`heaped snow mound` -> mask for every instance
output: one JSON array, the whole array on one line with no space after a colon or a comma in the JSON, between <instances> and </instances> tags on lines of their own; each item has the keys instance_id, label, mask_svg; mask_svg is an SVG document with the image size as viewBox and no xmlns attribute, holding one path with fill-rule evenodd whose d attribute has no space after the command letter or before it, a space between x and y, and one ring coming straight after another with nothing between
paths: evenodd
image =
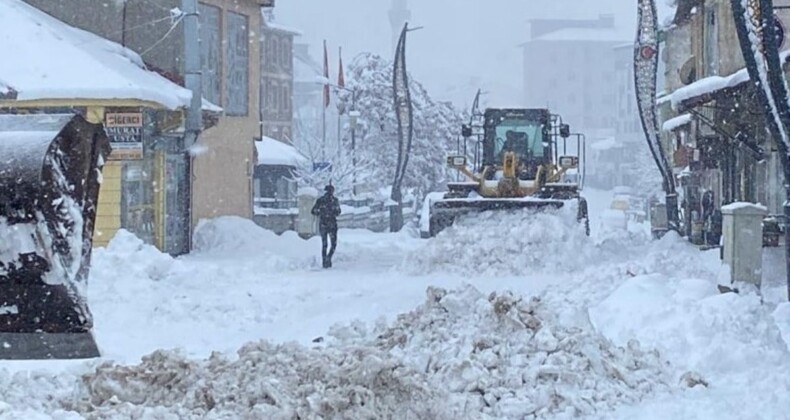
<instances>
[{"instance_id":1,"label":"heaped snow mound","mask_svg":"<svg viewBox=\"0 0 790 420\"><path fill-rule=\"evenodd\" d=\"M250 220L233 216L225 216L217 218L201 220L196 228L193 238L193 254L203 257L222 258L237 258L241 255L248 255L258 263L265 263L269 268L284 270L308 265L310 260L305 254L306 242L291 232L287 232L280 236L271 231L262 228Z\"/></svg>"},{"instance_id":2,"label":"heaped snow mound","mask_svg":"<svg viewBox=\"0 0 790 420\"><path fill-rule=\"evenodd\" d=\"M212 418L298 419L370 419L389 418L444 419L457 418L442 407L444 394L430 386L425 374L412 369L397 358L372 346L338 347L309 349L297 344L275 345L265 342L247 344L238 353L238 360L231 361L217 354L204 362L190 361L172 352L158 351L144 358L142 364L129 367L105 364L83 378L87 394L69 409L100 418L144 418L159 415L182 419Z\"/></svg>"},{"instance_id":3,"label":"heaped snow mound","mask_svg":"<svg viewBox=\"0 0 790 420\"><path fill-rule=\"evenodd\" d=\"M487 275L518 275L540 272L571 272L584 268L595 254L592 240L585 235L583 224L577 222L575 206L567 205L561 209L549 211L494 211L471 214L459 217L454 224L441 232L407 260L409 270L418 273L438 271Z\"/></svg>"},{"instance_id":4,"label":"heaped snow mound","mask_svg":"<svg viewBox=\"0 0 790 420\"><path fill-rule=\"evenodd\" d=\"M106 281L118 279L121 272L126 278L160 280L166 277L171 271L176 260L169 255L160 251L156 247L149 245L129 231L120 229L106 247L94 249L91 275L95 278L100 278Z\"/></svg>"},{"instance_id":5,"label":"heaped snow mound","mask_svg":"<svg viewBox=\"0 0 790 420\"><path fill-rule=\"evenodd\" d=\"M448 402L459 412L474 413L473 418L544 418L562 415L573 417L596 414L610 410L620 404L632 403L655 391L666 387L664 368L657 352L641 350L637 341L629 342L626 348L617 347L591 329L586 330L561 325L551 308L536 299L527 300L508 293L485 296L471 286L455 292L429 287L426 302L411 312L400 316L394 324L368 333L358 326L336 327L331 334L345 345L366 345L373 336L378 347L411 362L416 370L426 372L436 387L448 389L452 397Z\"/></svg>"},{"instance_id":6,"label":"heaped snow mound","mask_svg":"<svg viewBox=\"0 0 790 420\"><path fill-rule=\"evenodd\" d=\"M323 347L308 348L295 343L278 345L263 341L244 345L233 360L216 353L206 360L192 360L172 351L157 351L143 358L142 364L132 366L104 363L78 380L73 374L8 377L0 370L0 399L17 407L51 413L65 411L99 419L154 418L204 419L254 418L259 419L368 419L391 418L420 419L510 419L603 416L622 404L631 404L656 391L667 389L663 363L656 352L641 350L637 341L618 348L590 328L569 328L558 321L553 308L537 299L526 300L508 293L485 296L470 286L453 292L429 287L425 303L388 325L382 324L370 330L359 324L334 326Z\"/></svg>"}]
</instances>

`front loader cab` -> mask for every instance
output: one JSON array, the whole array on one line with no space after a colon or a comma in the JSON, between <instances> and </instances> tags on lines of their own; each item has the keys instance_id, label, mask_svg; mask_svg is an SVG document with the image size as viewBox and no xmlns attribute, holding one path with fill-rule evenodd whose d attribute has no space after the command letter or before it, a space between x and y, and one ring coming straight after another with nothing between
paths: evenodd
<instances>
[{"instance_id":1,"label":"front loader cab","mask_svg":"<svg viewBox=\"0 0 790 420\"><path fill-rule=\"evenodd\" d=\"M534 179L538 167L551 163L552 154L550 128L550 114L548 110L536 109L487 109L484 114L483 158L479 169L480 173L487 167L496 169L487 173L490 177L497 170L501 170L505 160L505 156L509 151L514 154L518 163L517 177L523 180Z\"/></svg>"}]
</instances>

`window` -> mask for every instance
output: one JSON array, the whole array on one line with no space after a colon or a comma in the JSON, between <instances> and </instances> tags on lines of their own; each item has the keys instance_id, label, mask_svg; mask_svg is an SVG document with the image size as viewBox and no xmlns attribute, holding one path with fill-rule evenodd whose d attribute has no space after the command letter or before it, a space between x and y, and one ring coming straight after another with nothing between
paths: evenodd
<instances>
[{"instance_id":1,"label":"window","mask_svg":"<svg viewBox=\"0 0 790 420\"><path fill-rule=\"evenodd\" d=\"M225 83L225 110L227 115L243 116L248 114L248 67L249 63L248 48L248 25L246 16L232 12L228 12L226 17L227 53Z\"/></svg>"},{"instance_id":2,"label":"window","mask_svg":"<svg viewBox=\"0 0 790 420\"><path fill-rule=\"evenodd\" d=\"M200 24L199 40L200 44L200 54L202 74L202 89L204 98L209 101L215 104L221 104L221 63L222 59L220 45L221 45L220 28L220 9L216 7L202 4L199 4Z\"/></svg>"},{"instance_id":3,"label":"window","mask_svg":"<svg viewBox=\"0 0 790 420\"><path fill-rule=\"evenodd\" d=\"M280 106L280 92L278 84L273 82L271 85L271 89L273 98L273 101L271 106L271 110L274 115L278 115Z\"/></svg>"},{"instance_id":4,"label":"window","mask_svg":"<svg viewBox=\"0 0 790 420\"><path fill-rule=\"evenodd\" d=\"M282 38L281 55L281 61L283 69L290 69L291 65L291 61L290 57L291 53L291 48L290 43L287 37Z\"/></svg>"},{"instance_id":5,"label":"window","mask_svg":"<svg viewBox=\"0 0 790 420\"><path fill-rule=\"evenodd\" d=\"M705 33L705 37L704 41L705 45L705 56L707 75L709 76L718 75L719 48L718 43L717 17L716 16L715 10L709 10L706 17Z\"/></svg>"},{"instance_id":6,"label":"window","mask_svg":"<svg viewBox=\"0 0 790 420\"><path fill-rule=\"evenodd\" d=\"M273 52L274 42L271 35L266 35L266 40L264 44L264 48L263 55L265 57L264 62L265 67L267 71L274 71L274 59Z\"/></svg>"},{"instance_id":7,"label":"window","mask_svg":"<svg viewBox=\"0 0 790 420\"><path fill-rule=\"evenodd\" d=\"M290 105L289 90L287 85L283 85L282 88L281 116L286 117L287 117L290 110Z\"/></svg>"},{"instance_id":8,"label":"window","mask_svg":"<svg viewBox=\"0 0 790 420\"><path fill-rule=\"evenodd\" d=\"M272 62L273 68L276 69L279 67L279 53L280 45L279 41L276 36L272 35L272 47L271 54L270 58Z\"/></svg>"}]
</instances>

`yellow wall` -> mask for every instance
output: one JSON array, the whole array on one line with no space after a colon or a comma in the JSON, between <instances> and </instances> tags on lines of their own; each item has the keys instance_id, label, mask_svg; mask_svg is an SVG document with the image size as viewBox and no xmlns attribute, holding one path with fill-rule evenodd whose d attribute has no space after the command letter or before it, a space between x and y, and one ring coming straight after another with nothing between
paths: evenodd
<instances>
[{"instance_id":1,"label":"yellow wall","mask_svg":"<svg viewBox=\"0 0 790 420\"><path fill-rule=\"evenodd\" d=\"M120 228L121 198L121 172L122 162L118 161L108 161L105 165L102 172L103 180L100 188L93 244L94 247L106 246Z\"/></svg>"}]
</instances>

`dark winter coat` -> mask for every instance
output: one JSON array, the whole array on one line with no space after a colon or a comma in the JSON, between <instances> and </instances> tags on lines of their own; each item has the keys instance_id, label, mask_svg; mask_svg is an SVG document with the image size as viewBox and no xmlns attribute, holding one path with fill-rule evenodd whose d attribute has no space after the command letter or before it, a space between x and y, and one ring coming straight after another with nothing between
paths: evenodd
<instances>
[{"instance_id":1,"label":"dark winter coat","mask_svg":"<svg viewBox=\"0 0 790 420\"><path fill-rule=\"evenodd\" d=\"M312 215L320 217L319 218L320 227L326 229L337 229L337 217L341 214L341 210L339 202L337 198L328 194L326 194L317 200L311 211Z\"/></svg>"}]
</instances>

